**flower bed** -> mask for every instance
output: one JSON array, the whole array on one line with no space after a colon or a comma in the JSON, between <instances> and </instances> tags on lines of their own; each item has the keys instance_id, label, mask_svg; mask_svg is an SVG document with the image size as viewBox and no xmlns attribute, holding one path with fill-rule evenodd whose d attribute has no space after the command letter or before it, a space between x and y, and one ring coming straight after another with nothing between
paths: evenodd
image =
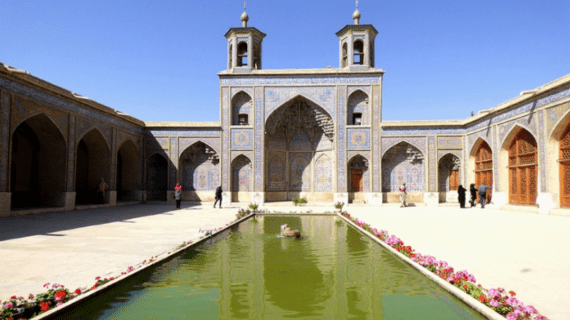
<instances>
[{"instance_id":1,"label":"flower bed","mask_svg":"<svg viewBox=\"0 0 570 320\"><path fill-rule=\"evenodd\" d=\"M481 303L509 320L549 320L544 316L539 314L533 306L527 305L515 298L516 294L513 290L508 292L502 288L497 288L487 289L476 283L476 278L465 270L461 271L456 271L445 261L439 261L435 257L418 253L410 246L405 246L403 241L394 235L389 235L388 231L371 228L369 224L350 216L346 211L341 213L343 217L347 218L355 224L394 249L442 279L466 293Z\"/></svg>"},{"instance_id":2,"label":"flower bed","mask_svg":"<svg viewBox=\"0 0 570 320\"><path fill-rule=\"evenodd\" d=\"M63 285L55 283L53 284L48 283L44 284L45 291L34 295L30 293L28 298L13 296L9 299L4 301L0 300L0 320L17 320L15 319L25 320L39 316L74 299L79 296L95 290L106 284L143 267L157 261L158 256L153 256L147 261L146 259L134 267L130 265L126 271L121 272L121 274L114 277L106 278L96 277L93 285L89 287L78 288L72 292ZM168 253L163 259L170 255L182 250L194 242L190 240L184 242ZM231 222L233 223L251 214L249 210L240 209L236 215L236 219ZM206 232L205 236L201 236L200 239L211 235L215 232L218 232L229 226L229 223L224 227L217 228Z\"/></svg>"}]
</instances>

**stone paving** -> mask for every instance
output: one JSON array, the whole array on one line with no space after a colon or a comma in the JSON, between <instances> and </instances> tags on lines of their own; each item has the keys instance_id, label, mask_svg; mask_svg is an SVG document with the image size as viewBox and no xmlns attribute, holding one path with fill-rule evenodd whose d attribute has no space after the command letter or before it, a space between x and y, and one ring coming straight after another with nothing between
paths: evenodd
<instances>
[{"instance_id":1,"label":"stone paving","mask_svg":"<svg viewBox=\"0 0 570 320\"><path fill-rule=\"evenodd\" d=\"M0 218L0 299L4 300L13 294L25 296L42 291L44 282L61 283L72 289L93 285L96 276L108 277L119 274L129 266L134 266L153 256L170 251L184 241L195 240L200 236L199 229L210 229L223 226L233 220L240 205L236 204L224 209L213 209L210 203L199 205L183 203L181 210L173 210L174 204L155 203L111 208ZM394 206L371 207L359 205L344 207L352 215L379 229L384 229L397 236L423 254L429 254L446 261L457 270L465 269L476 276L478 282L488 288L499 287L515 291L520 300L535 307L543 314L553 319L570 319L570 250L570 217L552 216L492 209L461 209L454 207L419 207L401 208ZM331 205L294 207L282 202L261 207L272 212L304 212L321 213L334 211Z\"/></svg>"}]
</instances>

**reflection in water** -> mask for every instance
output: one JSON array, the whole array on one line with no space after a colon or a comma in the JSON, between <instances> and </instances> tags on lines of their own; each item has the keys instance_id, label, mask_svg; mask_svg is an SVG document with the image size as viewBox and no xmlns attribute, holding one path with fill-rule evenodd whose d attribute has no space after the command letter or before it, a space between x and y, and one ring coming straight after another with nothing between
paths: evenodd
<instances>
[{"instance_id":1,"label":"reflection in water","mask_svg":"<svg viewBox=\"0 0 570 320\"><path fill-rule=\"evenodd\" d=\"M93 300L59 318L66 319L278 319L285 318L318 319L484 319L433 283L345 223L337 224L332 216L266 216L248 220L228 232L227 239L190 250L128 280ZM277 237L280 225L285 224L302 232L303 240Z\"/></svg>"}]
</instances>

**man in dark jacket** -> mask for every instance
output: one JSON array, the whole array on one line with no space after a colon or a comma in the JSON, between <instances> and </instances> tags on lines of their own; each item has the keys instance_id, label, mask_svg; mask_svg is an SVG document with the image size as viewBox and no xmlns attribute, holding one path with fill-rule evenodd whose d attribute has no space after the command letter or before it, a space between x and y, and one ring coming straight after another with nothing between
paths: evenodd
<instances>
[{"instance_id":1,"label":"man in dark jacket","mask_svg":"<svg viewBox=\"0 0 570 320\"><path fill-rule=\"evenodd\" d=\"M222 208L222 187L220 186L219 185L216 189L215 194L215 198L214 209L219 200L219 208Z\"/></svg>"},{"instance_id":2,"label":"man in dark jacket","mask_svg":"<svg viewBox=\"0 0 570 320\"><path fill-rule=\"evenodd\" d=\"M479 188L478 191L480 200L481 208L484 209L486 198L486 191L489 189L493 189L491 188L493 187L487 186L483 183L482 183Z\"/></svg>"}]
</instances>

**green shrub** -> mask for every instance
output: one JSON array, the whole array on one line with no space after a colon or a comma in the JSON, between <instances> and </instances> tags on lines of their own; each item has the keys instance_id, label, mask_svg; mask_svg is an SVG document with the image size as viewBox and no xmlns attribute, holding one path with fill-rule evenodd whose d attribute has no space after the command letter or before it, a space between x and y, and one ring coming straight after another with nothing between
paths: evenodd
<instances>
[{"instance_id":1,"label":"green shrub","mask_svg":"<svg viewBox=\"0 0 570 320\"><path fill-rule=\"evenodd\" d=\"M307 203L307 199L303 197L304 198L300 198L294 197L293 200L294 205L296 206L301 204L305 204Z\"/></svg>"}]
</instances>

